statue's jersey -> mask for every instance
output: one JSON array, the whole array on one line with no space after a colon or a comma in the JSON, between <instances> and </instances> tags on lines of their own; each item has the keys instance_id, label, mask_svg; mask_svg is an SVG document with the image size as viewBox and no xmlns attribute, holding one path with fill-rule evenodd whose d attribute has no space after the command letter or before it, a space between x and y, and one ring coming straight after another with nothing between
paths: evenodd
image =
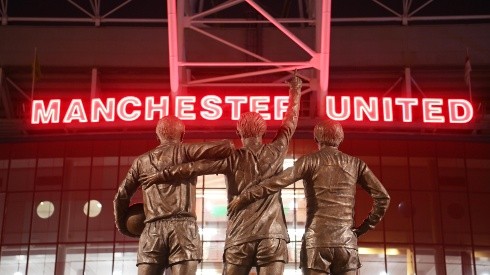
<instances>
[{"instance_id":1,"label":"statue's jersey","mask_svg":"<svg viewBox=\"0 0 490 275\"><path fill-rule=\"evenodd\" d=\"M120 229L125 227L124 220L125 214L130 203L130 199L141 185L139 180L142 175L156 173L167 167L191 161L206 159L216 159L229 156L233 149L233 145L228 141L220 141L218 142L196 143L192 144L180 143L168 143L162 144L135 159L125 178L122 182L114 199L114 205L116 220L116 224ZM142 192L144 204L144 209L146 218L145 222L149 222L172 217L196 217L195 208L195 193L196 177L190 177L171 184L152 185L148 186L142 186Z\"/></svg>"},{"instance_id":2,"label":"statue's jersey","mask_svg":"<svg viewBox=\"0 0 490 275\"><path fill-rule=\"evenodd\" d=\"M319 151L303 156L296 161L293 167L287 169L278 175L266 180L241 194L239 199L245 202L251 202L269 196L290 184L302 179L304 180L304 189L306 200L307 217L305 227L304 242L305 248L322 247L344 247L357 249L357 237L353 231L354 225L354 212L356 189L357 184L371 195L374 201L373 208L363 223L370 228L374 228L384 215L388 207L390 199L389 195L379 180L362 160L344 153L333 147L327 146Z\"/></svg>"},{"instance_id":3,"label":"statue's jersey","mask_svg":"<svg viewBox=\"0 0 490 275\"><path fill-rule=\"evenodd\" d=\"M258 138L256 143L248 142L246 147L236 150L227 158L215 161L202 161L178 165L162 171L165 179L182 179L199 175L212 174L225 174L229 202L236 196L263 180L276 174L282 170L283 162L288 150L289 143L296 128L298 119L300 93L290 95L288 109L282 124L275 137L270 144L262 144ZM227 231L225 245L225 249L231 246L251 241L269 238L277 238L289 241L280 193L276 193L251 204L237 213L228 217Z\"/></svg>"}]
</instances>

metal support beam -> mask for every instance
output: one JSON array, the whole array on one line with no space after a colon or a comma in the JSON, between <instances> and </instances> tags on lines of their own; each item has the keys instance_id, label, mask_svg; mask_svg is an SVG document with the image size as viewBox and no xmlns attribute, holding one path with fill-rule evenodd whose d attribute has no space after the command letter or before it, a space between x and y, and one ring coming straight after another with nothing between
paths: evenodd
<instances>
[{"instance_id":1,"label":"metal support beam","mask_svg":"<svg viewBox=\"0 0 490 275\"><path fill-rule=\"evenodd\" d=\"M10 120L13 116L10 97L6 88L4 84L4 77L5 79L3 68L0 67L0 96L5 113L5 117Z\"/></svg>"},{"instance_id":2,"label":"metal support beam","mask_svg":"<svg viewBox=\"0 0 490 275\"><path fill-rule=\"evenodd\" d=\"M404 96L407 97L412 97L411 80L412 79L411 74L411 69L408 67L404 69L404 77L405 81L404 92Z\"/></svg>"},{"instance_id":3,"label":"metal support beam","mask_svg":"<svg viewBox=\"0 0 490 275\"><path fill-rule=\"evenodd\" d=\"M91 75L91 98L97 98L99 95L100 87L100 83L98 73L98 69L96 68L92 68Z\"/></svg>"},{"instance_id":4,"label":"metal support beam","mask_svg":"<svg viewBox=\"0 0 490 275\"><path fill-rule=\"evenodd\" d=\"M317 99L317 116L322 117L325 113L326 109L325 97L328 93L329 75L330 43L331 21L331 0L322 0L315 3L322 6L316 6L316 45L318 53L317 61L318 63L317 67L318 90L316 91Z\"/></svg>"},{"instance_id":5,"label":"metal support beam","mask_svg":"<svg viewBox=\"0 0 490 275\"><path fill-rule=\"evenodd\" d=\"M0 9L1 25L7 25L8 21L7 10L8 4L8 0L0 0Z\"/></svg>"},{"instance_id":6,"label":"metal support beam","mask_svg":"<svg viewBox=\"0 0 490 275\"><path fill-rule=\"evenodd\" d=\"M179 72L179 45L178 35L177 8L177 0L167 0L168 22L168 33L169 61L170 85L172 93L177 93L179 90L180 79Z\"/></svg>"}]
</instances>

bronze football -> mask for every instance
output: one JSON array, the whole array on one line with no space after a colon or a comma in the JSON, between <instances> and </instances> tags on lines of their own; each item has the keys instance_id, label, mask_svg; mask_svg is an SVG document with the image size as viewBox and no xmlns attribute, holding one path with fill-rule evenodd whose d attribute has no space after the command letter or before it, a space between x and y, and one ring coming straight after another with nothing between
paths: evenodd
<instances>
[{"instance_id":1,"label":"bronze football","mask_svg":"<svg viewBox=\"0 0 490 275\"><path fill-rule=\"evenodd\" d=\"M128 211L126 217L126 226L129 232L132 234L140 236L142 233L145 226L144 222L145 218L143 203L138 203L131 205L128 209Z\"/></svg>"}]
</instances>

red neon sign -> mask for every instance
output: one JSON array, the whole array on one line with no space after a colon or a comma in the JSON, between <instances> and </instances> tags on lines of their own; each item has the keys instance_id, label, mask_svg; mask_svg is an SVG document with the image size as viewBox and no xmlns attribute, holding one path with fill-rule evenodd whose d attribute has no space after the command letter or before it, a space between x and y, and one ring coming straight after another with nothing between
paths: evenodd
<instances>
[{"instance_id":1,"label":"red neon sign","mask_svg":"<svg viewBox=\"0 0 490 275\"><path fill-rule=\"evenodd\" d=\"M281 121L287 108L288 96L228 96L206 95L200 98L193 96L176 96L172 103L169 96L148 96L141 99L134 96L128 96L120 98L95 98L85 102L80 99L72 99L68 102L63 102L59 99L41 100L32 100L31 124L69 124L73 123L88 124L119 121L123 122L144 121L154 121L163 116L169 115L170 109L174 110L173 114L183 120L204 120L211 121L223 119L238 120L241 113L245 111L254 111L259 113L267 120ZM430 124L439 123L464 124L469 122L473 119L474 111L470 102L464 99L423 98L381 97L340 96L340 98L333 96L326 96L325 100L326 106L325 116L332 119L342 121L367 122L389 122L398 121L406 123L421 122Z\"/></svg>"}]
</instances>

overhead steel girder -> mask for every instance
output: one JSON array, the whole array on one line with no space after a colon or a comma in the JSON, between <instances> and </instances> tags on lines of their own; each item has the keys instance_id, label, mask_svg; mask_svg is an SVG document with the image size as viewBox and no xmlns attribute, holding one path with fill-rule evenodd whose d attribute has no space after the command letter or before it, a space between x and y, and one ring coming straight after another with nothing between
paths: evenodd
<instances>
[{"instance_id":1,"label":"overhead steel girder","mask_svg":"<svg viewBox=\"0 0 490 275\"><path fill-rule=\"evenodd\" d=\"M312 68L317 70L316 79L310 79L305 76L301 77L311 82L305 84L314 87L313 92L317 92L318 99L327 94L329 74L331 9L331 0L324 0L316 1L316 21L307 18L294 20L300 22L308 24L315 22L316 26L316 48L313 49L286 28L281 21L272 16L252 0L236 0L228 1L211 9L190 16L184 14L184 7L176 4L183 1L170 0L167 2L168 16L169 61L170 75L170 85L173 93L178 93L184 85L188 87L200 85L225 85L222 81L252 76L268 74L278 72ZM275 62L248 50L225 39L216 36L196 26L207 21L201 18L243 2L245 2L266 19L268 23L273 25L294 43L309 55L310 59L302 62L294 61ZM225 45L255 58L261 62L195 62L184 60L183 53L185 46L182 34L184 28L189 28ZM254 66L264 68L252 72L217 76L187 82L182 77L182 69L197 67L235 67ZM324 100L317 99L319 112L324 109ZM251 83L233 83L233 86L248 85ZM220 24L226 24L228 20L220 20ZM236 20L230 20L229 23L236 23ZM259 85L257 82L252 85ZM247 23L252 22L247 19Z\"/></svg>"}]
</instances>

